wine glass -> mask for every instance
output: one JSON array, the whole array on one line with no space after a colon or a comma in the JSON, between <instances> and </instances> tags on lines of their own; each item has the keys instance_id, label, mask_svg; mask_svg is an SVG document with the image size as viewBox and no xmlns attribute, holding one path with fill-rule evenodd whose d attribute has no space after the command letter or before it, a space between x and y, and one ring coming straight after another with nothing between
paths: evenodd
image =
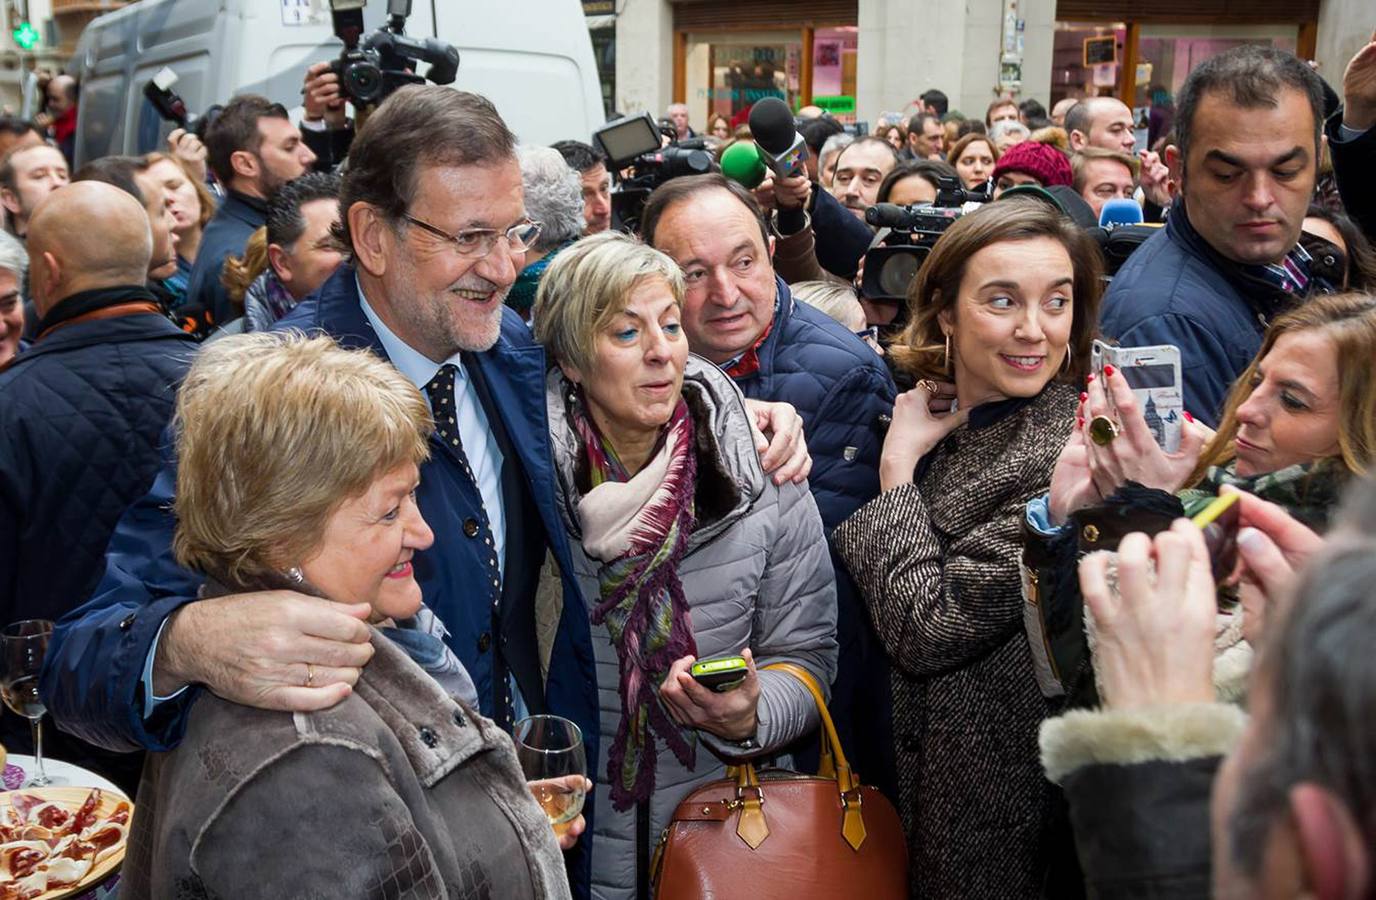
<instances>
[{"instance_id":1,"label":"wine glass","mask_svg":"<svg viewBox=\"0 0 1376 900\"><path fill-rule=\"evenodd\" d=\"M36 771L30 780L25 783L25 787L38 787L51 783L44 769L42 747L41 720L46 710L39 693L39 679L43 662L53 630L53 623L48 620L32 619L13 623L0 632L0 658L3 662L3 672L0 676L0 692L6 705L14 712L29 719L32 727Z\"/></svg>"},{"instance_id":2,"label":"wine glass","mask_svg":"<svg viewBox=\"0 0 1376 900\"><path fill-rule=\"evenodd\" d=\"M558 836L563 836L569 826L581 813L587 788L585 751L580 729L572 721L555 715L536 715L520 720L513 728L517 755L532 792Z\"/></svg>"}]
</instances>

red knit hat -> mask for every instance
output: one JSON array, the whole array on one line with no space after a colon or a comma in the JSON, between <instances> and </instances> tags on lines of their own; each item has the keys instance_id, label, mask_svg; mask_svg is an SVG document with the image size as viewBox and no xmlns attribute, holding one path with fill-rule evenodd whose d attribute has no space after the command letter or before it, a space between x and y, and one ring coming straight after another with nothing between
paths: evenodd
<instances>
[{"instance_id":1,"label":"red knit hat","mask_svg":"<svg viewBox=\"0 0 1376 900\"><path fill-rule=\"evenodd\" d=\"M1071 186L1073 181L1072 170L1068 159L1061 151L1050 145L1028 140L1010 147L999 159L992 176L995 182L1006 172L1019 172L1037 179L1041 186L1048 187L1059 185Z\"/></svg>"}]
</instances>

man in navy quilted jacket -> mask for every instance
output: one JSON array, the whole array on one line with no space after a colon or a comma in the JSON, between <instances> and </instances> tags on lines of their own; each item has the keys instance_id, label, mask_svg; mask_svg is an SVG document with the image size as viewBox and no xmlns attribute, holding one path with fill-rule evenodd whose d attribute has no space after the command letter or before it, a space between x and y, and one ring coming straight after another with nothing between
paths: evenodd
<instances>
[{"instance_id":1,"label":"man in navy quilted jacket","mask_svg":"<svg viewBox=\"0 0 1376 900\"><path fill-rule=\"evenodd\" d=\"M189 364L195 342L167 319L145 284L153 244L147 212L133 196L107 183L87 182L61 187L38 205L29 224L30 288L40 319L36 341L0 373L0 623L31 618L58 619L89 597L104 570L104 551L120 514L148 489L159 466L158 441L172 414L175 388ZM138 762L127 775L137 784ZM13 736L4 735L5 744L17 750ZM102 767L118 780L122 773Z\"/></svg>"},{"instance_id":2,"label":"man in navy quilted jacket","mask_svg":"<svg viewBox=\"0 0 1376 900\"><path fill-rule=\"evenodd\" d=\"M896 388L881 359L861 338L816 309L794 299L771 265L773 242L766 220L751 193L719 174L674 179L657 189L647 202L641 219L644 239L676 260L685 274L684 324L691 350L724 368L748 398L791 403L802 417L814 465L808 482L828 532L879 492L878 464L887 418L892 411ZM867 780L888 791L892 746L884 723L888 721L887 674L880 646L871 631L861 599L842 568L837 565L839 669L831 704L845 748Z\"/></svg>"}]
</instances>

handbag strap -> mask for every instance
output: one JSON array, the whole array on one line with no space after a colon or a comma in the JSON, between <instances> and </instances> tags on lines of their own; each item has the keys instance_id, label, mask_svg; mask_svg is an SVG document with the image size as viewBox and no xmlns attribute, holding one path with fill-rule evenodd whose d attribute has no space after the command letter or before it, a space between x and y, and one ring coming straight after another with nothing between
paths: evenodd
<instances>
[{"instance_id":1,"label":"handbag strap","mask_svg":"<svg viewBox=\"0 0 1376 900\"><path fill-rule=\"evenodd\" d=\"M801 682L811 695L818 711L820 721L821 758L820 777L836 780L842 810L842 836L853 849L858 851L865 840L867 833L863 818L860 784L846 757L821 689L813 675L800 665L788 662L778 662L767 665L763 669L784 672ZM737 799L744 803L737 833L754 849L768 836L763 814L763 793L753 764L747 761L739 767Z\"/></svg>"},{"instance_id":2,"label":"handbag strap","mask_svg":"<svg viewBox=\"0 0 1376 900\"><path fill-rule=\"evenodd\" d=\"M795 663L777 662L764 667L765 669L785 672L800 681L810 693L818 711L821 725L819 737L821 744L819 775L825 778L835 778L842 794L850 793L859 787L859 782L846 757L824 696L814 676L805 668Z\"/></svg>"}]
</instances>

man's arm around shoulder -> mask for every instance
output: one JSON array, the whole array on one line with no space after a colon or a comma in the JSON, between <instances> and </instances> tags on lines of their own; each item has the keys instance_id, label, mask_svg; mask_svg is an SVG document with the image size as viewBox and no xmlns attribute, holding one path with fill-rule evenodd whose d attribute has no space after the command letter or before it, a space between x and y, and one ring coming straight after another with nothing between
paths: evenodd
<instances>
[{"instance_id":1,"label":"man's arm around shoulder","mask_svg":"<svg viewBox=\"0 0 1376 900\"><path fill-rule=\"evenodd\" d=\"M160 726L151 730L144 718L142 678L146 661L164 621L174 611L194 598L199 583L192 575L175 564L170 551L174 521L169 510L176 473L165 466L146 496L125 512L113 534L107 556L106 572L92 598L58 622L43 666L42 693L60 728L86 741L115 751L171 749L179 739L195 692L187 692L164 708L156 719Z\"/></svg>"}]
</instances>

